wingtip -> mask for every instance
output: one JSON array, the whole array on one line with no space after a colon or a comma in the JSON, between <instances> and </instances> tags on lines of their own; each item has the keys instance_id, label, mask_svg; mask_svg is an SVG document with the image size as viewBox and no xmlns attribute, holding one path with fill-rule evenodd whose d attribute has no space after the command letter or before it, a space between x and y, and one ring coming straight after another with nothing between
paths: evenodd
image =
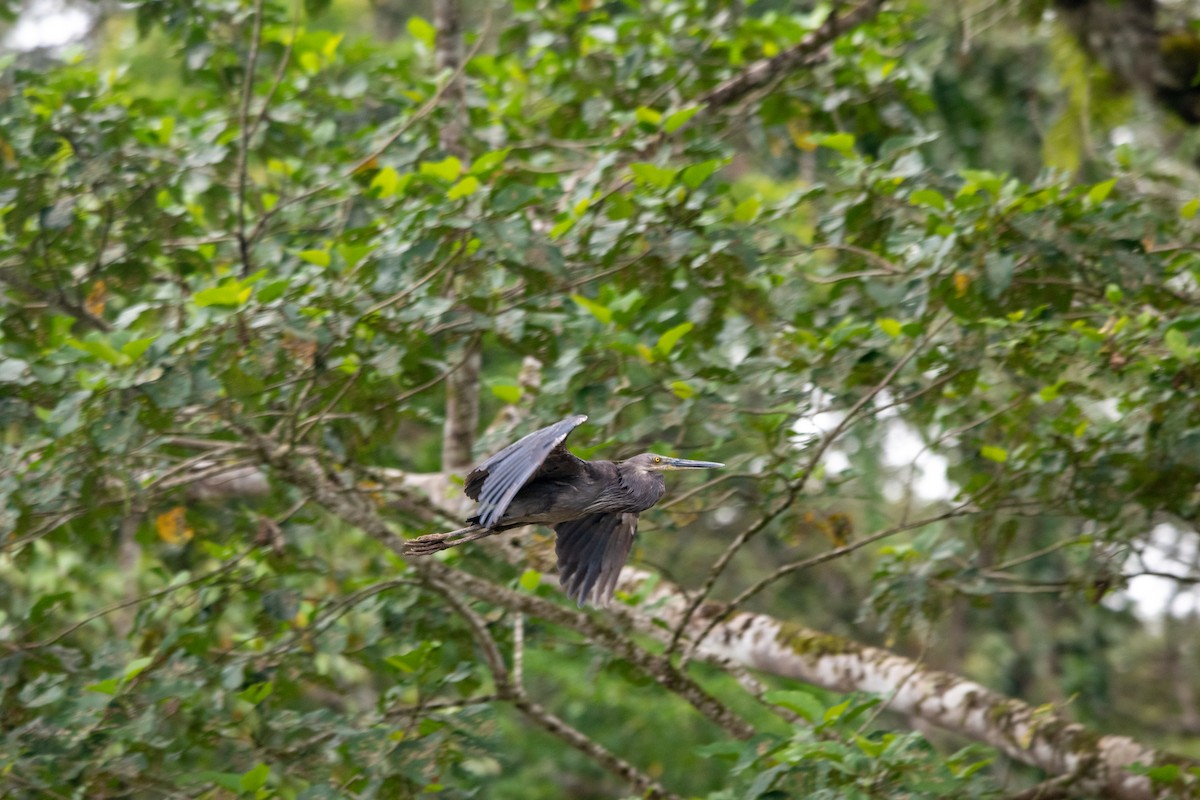
<instances>
[{"instance_id":1,"label":"wingtip","mask_svg":"<svg viewBox=\"0 0 1200 800\"><path fill-rule=\"evenodd\" d=\"M588 420L588 416L584 414L576 414L569 418L569 419L573 421L575 425L579 425Z\"/></svg>"}]
</instances>

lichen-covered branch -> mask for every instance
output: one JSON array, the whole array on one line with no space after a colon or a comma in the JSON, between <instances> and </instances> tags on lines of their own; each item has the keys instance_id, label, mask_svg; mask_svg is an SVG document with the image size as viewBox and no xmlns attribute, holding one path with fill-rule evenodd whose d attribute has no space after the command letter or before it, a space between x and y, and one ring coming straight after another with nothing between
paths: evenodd
<instances>
[{"instance_id":1,"label":"lichen-covered branch","mask_svg":"<svg viewBox=\"0 0 1200 800\"><path fill-rule=\"evenodd\" d=\"M887 698L889 709L918 718L965 737L994 746L1016 760L1042 769L1052 775L1078 775L1074 787L1080 792L1125 800L1146 800L1157 796L1148 779L1127 770L1131 764L1191 763L1185 759L1150 749L1125 736L1100 736L1050 710L1007 697L961 677L932 669L893 653L760 614L740 612L717 624L698 648L699 657L740 664L753 669L842 692L867 692ZM661 621L673 628L688 606L676 588L661 583L644 603L654 614L633 614L645 632L662 636ZM698 634L707 626L706 619L726 613L723 605L707 602L689 624L689 630Z\"/></svg>"},{"instance_id":2,"label":"lichen-covered branch","mask_svg":"<svg viewBox=\"0 0 1200 800\"><path fill-rule=\"evenodd\" d=\"M1015 760L1041 769L1053 776L1073 776L1071 785L1080 791L1121 800L1145 800L1170 794L1156 791L1148 779L1126 769L1137 761L1147 765L1170 763L1193 766L1187 759L1143 746L1126 736L1100 736L1054 711L1009 698L959 676L930 669L902 656L761 614L738 612L730 614L726 605L707 601L701 605L682 628L685 641L705 635L693 655L719 665L735 665L843 692L866 692L888 698L888 708L923 720L961 736L997 747ZM455 586L483 599L570 627L626 658L627 638L572 610L529 595L519 594L460 571L453 580ZM652 593L637 607L622 612L640 631L664 641L680 626L690 605L684 590L660 579ZM652 575L634 567L624 568L618 587L633 594ZM496 551L517 557L517 551L505 547Z\"/></svg>"},{"instance_id":3,"label":"lichen-covered branch","mask_svg":"<svg viewBox=\"0 0 1200 800\"><path fill-rule=\"evenodd\" d=\"M754 732L752 727L709 694L687 675L679 671L667 658L650 653L626 635L602 625L590 616L533 596L519 593L430 559L411 559L411 568L422 578L513 610L518 610L571 628L608 649L692 704L700 712L735 737L748 739ZM285 480L303 490L311 500L348 523L361 529L399 554L404 553L402 540L393 532L364 493L342 488L311 456L302 456L273 440L247 428L242 431L252 439L261 458Z\"/></svg>"},{"instance_id":4,"label":"lichen-covered branch","mask_svg":"<svg viewBox=\"0 0 1200 800\"><path fill-rule=\"evenodd\" d=\"M1053 776L1078 776L1072 785L1082 792L1121 800L1149 800L1170 795L1156 790L1149 780L1128 770L1133 763L1194 765L1186 759L1141 745L1127 736L1101 736L1053 711L1009 698L959 676L930 669L902 656L762 614L739 612L728 616L725 605L709 602L702 605L682 629L687 640L709 629L713 616L725 616L698 645L695 656L722 665L733 664L843 692L867 692L885 697L891 710L910 715L967 738L992 745L1018 761L1040 768ZM639 646L628 635L603 625L597 618L532 595L520 593L428 558L410 561L416 574L488 602L569 627L620 657L683 698L732 735L743 739L753 734L751 726L713 698L668 660ZM399 553L403 545L364 494L338 486L313 458L299 455L260 436L255 443L262 459L321 506L368 533ZM662 580L640 606L621 612L640 630L663 641L679 626L690 604L683 590ZM626 566L619 585L627 591L636 590L650 575L641 570Z\"/></svg>"}]
</instances>

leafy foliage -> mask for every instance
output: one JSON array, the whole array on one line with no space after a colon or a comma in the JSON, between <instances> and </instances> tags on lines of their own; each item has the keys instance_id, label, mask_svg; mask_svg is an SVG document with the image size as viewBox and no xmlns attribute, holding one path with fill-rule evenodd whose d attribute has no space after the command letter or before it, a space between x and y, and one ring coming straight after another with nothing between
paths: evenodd
<instances>
[{"instance_id":1,"label":"leafy foliage","mask_svg":"<svg viewBox=\"0 0 1200 800\"><path fill-rule=\"evenodd\" d=\"M394 43L328 29L319 7L298 18L292 4L154 1L106 23L113 37L137 29L129 49L40 69L15 60L0 90L0 416L0 531L4 531L0 760L18 794L278 796L510 796L615 795L624 786L513 711L480 653L480 632L425 579L271 465L274 442L410 534L452 523L429 503L380 478L382 467L435 471L447 380L472 346L484 352L484 417L515 407L542 420L585 410L591 419L578 438L606 458L650 448L700 452L734 466L718 483L647 518L641 559L694 587L737 532L761 529L716 585L728 597L765 578L762 609L917 652L1033 702L1064 701L1097 727L1161 737L1155 718L1176 701L1123 684L1141 633L1124 601L1111 602L1159 528L1193 548L1200 476L1195 176L1163 183L1146 153L1125 145L1096 155L1095 180L1028 169L1027 158L987 166L966 135L969 99L928 69L919 39L938 31L917 6L894 5L838 39L806 65L725 106L705 101L756 62L799 46L826 22L824 13L736 12L702 3L516 3L472 28L460 73L435 69L439 31L415 15ZM736 742L631 665L557 625L477 604L503 652L523 648L535 698L674 791L722 797L994 796L1005 779L983 749L926 741L861 697L841 698L779 681L759 702L719 669L698 669L703 686L755 724L755 737ZM467 550L446 561L528 594L554 597L537 574ZM895 528L844 568L766 576L762 564L785 564ZM926 456L947 460L947 496L923 498L910 485ZM440 135L465 112L465 153L446 152ZM483 433L480 452L509 441L524 423ZM895 432L906 432L919 449L896 462ZM444 100L453 80L466 86L465 111ZM526 356L541 361L540 384L518 374Z\"/></svg>"}]
</instances>

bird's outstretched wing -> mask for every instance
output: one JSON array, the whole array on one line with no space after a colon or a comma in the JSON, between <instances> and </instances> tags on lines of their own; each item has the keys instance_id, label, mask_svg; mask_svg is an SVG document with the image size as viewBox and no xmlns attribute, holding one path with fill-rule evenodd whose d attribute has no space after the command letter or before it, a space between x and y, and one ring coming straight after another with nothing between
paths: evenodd
<instances>
[{"instance_id":1,"label":"bird's outstretched wing","mask_svg":"<svg viewBox=\"0 0 1200 800\"><path fill-rule=\"evenodd\" d=\"M538 471L551 453L559 449L573 460L561 445L572 430L587 419L587 415L576 415L531 433L492 456L476 467L467 477L464 490L468 497L479 502L478 525L491 529L503 515L515 495Z\"/></svg>"},{"instance_id":2,"label":"bird's outstretched wing","mask_svg":"<svg viewBox=\"0 0 1200 800\"><path fill-rule=\"evenodd\" d=\"M614 592L618 576L629 556L637 530L638 514L621 512L593 514L555 525L559 579L567 594L581 606L591 597L594 604L607 604Z\"/></svg>"}]
</instances>

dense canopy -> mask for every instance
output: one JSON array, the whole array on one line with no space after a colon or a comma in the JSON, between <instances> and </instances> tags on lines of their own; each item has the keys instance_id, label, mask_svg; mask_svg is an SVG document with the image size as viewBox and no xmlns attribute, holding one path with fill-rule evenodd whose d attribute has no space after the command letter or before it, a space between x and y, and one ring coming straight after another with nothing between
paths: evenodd
<instances>
[{"instance_id":1,"label":"dense canopy","mask_svg":"<svg viewBox=\"0 0 1200 800\"><path fill-rule=\"evenodd\" d=\"M64 4L88 23L72 45L31 49L42 3L0 0L0 241L0 781L12 797L883 798L1188 797L1200 781L1200 491L1199 12L1194 4L1127 0L805 3L686 0L455 2L192 0ZM462 526L468 470L525 433L582 412L571 452L615 461L643 451L724 461L725 470L691 475L645 513L610 609L581 609L558 586L553 533L525 528L426 558L406 558L403 541Z\"/></svg>"}]
</instances>

